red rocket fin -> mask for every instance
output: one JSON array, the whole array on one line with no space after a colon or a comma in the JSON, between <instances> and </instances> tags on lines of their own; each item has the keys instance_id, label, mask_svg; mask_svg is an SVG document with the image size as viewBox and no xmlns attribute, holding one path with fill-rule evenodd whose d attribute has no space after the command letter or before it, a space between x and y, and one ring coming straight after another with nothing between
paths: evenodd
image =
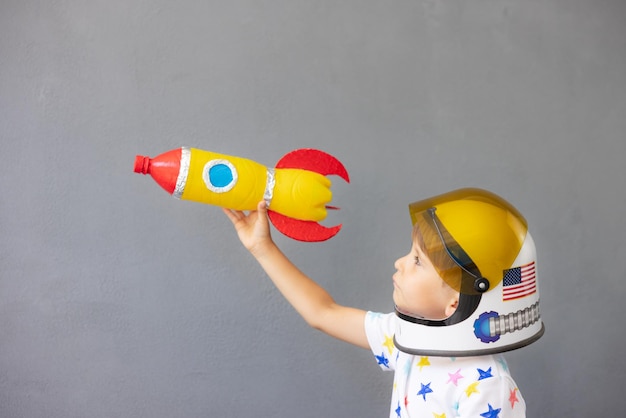
<instances>
[{"instance_id":1,"label":"red rocket fin","mask_svg":"<svg viewBox=\"0 0 626 418\"><path fill-rule=\"evenodd\" d=\"M326 227L314 221L306 221L294 219L268 209L268 216L273 225L282 233L292 239L305 242L316 242L328 240L338 233L342 226L341 224L331 227Z\"/></svg>"},{"instance_id":2,"label":"red rocket fin","mask_svg":"<svg viewBox=\"0 0 626 418\"><path fill-rule=\"evenodd\" d=\"M314 149L298 149L288 153L281 158L276 165L276 168L291 168L309 170L321 174L325 176L330 175L337 175L349 183L349 176L347 171L341 162L333 156L322 151Z\"/></svg>"},{"instance_id":3,"label":"red rocket fin","mask_svg":"<svg viewBox=\"0 0 626 418\"><path fill-rule=\"evenodd\" d=\"M324 176L333 175L337 175L349 183L349 176L347 171L341 162L332 155L316 149L298 149L288 153L281 158L276 165L276 168L287 169L302 169L318 173ZM268 210L268 216L273 225L283 234L293 239L306 242L316 242L328 240L336 235L340 230L342 226L341 224L331 227L326 227L314 221L297 220L273 211ZM336 210L339 208L332 206L326 206L327 209Z\"/></svg>"}]
</instances>

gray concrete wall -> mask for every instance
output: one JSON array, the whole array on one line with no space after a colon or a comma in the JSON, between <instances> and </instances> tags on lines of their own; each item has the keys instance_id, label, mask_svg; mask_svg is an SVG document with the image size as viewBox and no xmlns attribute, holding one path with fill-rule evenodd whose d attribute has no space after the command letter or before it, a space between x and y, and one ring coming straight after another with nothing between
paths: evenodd
<instances>
[{"instance_id":1,"label":"gray concrete wall","mask_svg":"<svg viewBox=\"0 0 626 418\"><path fill-rule=\"evenodd\" d=\"M380 311L392 311L390 279L394 260L411 245L406 203L458 187L479 186L503 195L525 214L538 247L542 312L548 331L538 343L507 355L513 373L527 401L529 417L580 417L620 415L626 369L623 357L626 275L624 264L626 153L626 3L620 0L464 1L160 1L65 1L3 0L0 6L0 314L0 416L5 417L380 417L388 415L391 375L380 372L370 354L309 329L280 296L239 242L218 208L170 199L152 180L131 173L135 154L153 155L184 145L247 157L270 166L292 148L317 147L340 157L350 172L352 183L334 182L336 202L343 208L327 222L345 224L336 238L321 244L303 244L274 235L286 253L344 304Z\"/></svg>"}]
</instances>

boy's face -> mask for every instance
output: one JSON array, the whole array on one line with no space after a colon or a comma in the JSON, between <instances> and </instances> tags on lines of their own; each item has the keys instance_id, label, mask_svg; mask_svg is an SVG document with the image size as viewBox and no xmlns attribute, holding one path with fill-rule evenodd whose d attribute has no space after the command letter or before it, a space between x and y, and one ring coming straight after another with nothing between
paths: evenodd
<instances>
[{"instance_id":1,"label":"boy's face","mask_svg":"<svg viewBox=\"0 0 626 418\"><path fill-rule=\"evenodd\" d=\"M436 320L446 319L454 313L458 304L458 293L446 284L440 276L428 257L422 251L419 246L414 243L409 253L395 262L396 272L393 276L394 289L393 298L397 308L402 312L415 317Z\"/></svg>"}]
</instances>

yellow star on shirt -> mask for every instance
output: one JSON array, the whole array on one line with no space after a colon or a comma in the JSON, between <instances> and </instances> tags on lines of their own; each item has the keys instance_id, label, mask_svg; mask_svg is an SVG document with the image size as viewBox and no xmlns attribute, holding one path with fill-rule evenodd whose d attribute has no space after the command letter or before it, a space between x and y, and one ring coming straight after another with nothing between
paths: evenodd
<instances>
[{"instance_id":1,"label":"yellow star on shirt","mask_svg":"<svg viewBox=\"0 0 626 418\"><path fill-rule=\"evenodd\" d=\"M419 366L420 372L424 366L430 366L430 363L428 357L424 356L422 356L419 361L417 365L418 368Z\"/></svg>"},{"instance_id":2,"label":"yellow star on shirt","mask_svg":"<svg viewBox=\"0 0 626 418\"><path fill-rule=\"evenodd\" d=\"M393 337L392 337L385 335L385 340L383 344L381 344L387 348L390 354L392 354L394 347Z\"/></svg>"},{"instance_id":3,"label":"yellow star on shirt","mask_svg":"<svg viewBox=\"0 0 626 418\"><path fill-rule=\"evenodd\" d=\"M441 414L439 414L433 413L434 418L446 418L446 414L445 413Z\"/></svg>"},{"instance_id":4,"label":"yellow star on shirt","mask_svg":"<svg viewBox=\"0 0 626 418\"><path fill-rule=\"evenodd\" d=\"M468 398L474 393L479 393L479 390L478 392L477 387L480 382L477 381L467 386L465 392Z\"/></svg>"}]
</instances>

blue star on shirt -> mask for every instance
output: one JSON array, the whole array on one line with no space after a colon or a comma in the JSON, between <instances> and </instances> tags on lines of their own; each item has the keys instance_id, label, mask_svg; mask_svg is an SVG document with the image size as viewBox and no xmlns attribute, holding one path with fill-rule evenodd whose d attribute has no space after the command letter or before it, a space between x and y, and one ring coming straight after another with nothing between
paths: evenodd
<instances>
[{"instance_id":1,"label":"blue star on shirt","mask_svg":"<svg viewBox=\"0 0 626 418\"><path fill-rule=\"evenodd\" d=\"M368 312L368 316L373 320L378 320L382 318L382 313L372 312Z\"/></svg>"},{"instance_id":2,"label":"blue star on shirt","mask_svg":"<svg viewBox=\"0 0 626 418\"><path fill-rule=\"evenodd\" d=\"M458 401L452 404L452 407L456 412L458 416L459 410L460 405Z\"/></svg>"},{"instance_id":3,"label":"blue star on shirt","mask_svg":"<svg viewBox=\"0 0 626 418\"><path fill-rule=\"evenodd\" d=\"M389 360L385 355L383 351L380 356L376 355L375 356L376 359L379 365L382 365L388 368L389 368Z\"/></svg>"},{"instance_id":4,"label":"blue star on shirt","mask_svg":"<svg viewBox=\"0 0 626 418\"><path fill-rule=\"evenodd\" d=\"M488 405L489 410L486 412L481 414L480 413L481 417L490 418L498 418L498 416L501 410L501 408L495 409L489 404Z\"/></svg>"},{"instance_id":5,"label":"blue star on shirt","mask_svg":"<svg viewBox=\"0 0 626 418\"><path fill-rule=\"evenodd\" d=\"M479 374L479 376L478 380L481 380L489 378L493 376L491 372L492 368L490 367L489 369L485 371L478 368L477 370Z\"/></svg>"},{"instance_id":6,"label":"blue star on shirt","mask_svg":"<svg viewBox=\"0 0 626 418\"><path fill-rule=\"evenodd\" d=\"M425 385L421 383L421 388L417 395L422 395L424 400L425 402L426 400L426 395L429 393L433 393L433 391L430 387L430 386L432 382L429 382L429 383Z\"/></svg>"},{"instance_id":7,"label":"blue star on shirt","mask_svg":"<svg viewBox=\"0 0 626 418\"><path fill-rule=\"evenodd\" d=\"M398 417L401 417L401 407L399 402L398 401L398 406L395 411Z\"/></svg>"}]
</instances>

